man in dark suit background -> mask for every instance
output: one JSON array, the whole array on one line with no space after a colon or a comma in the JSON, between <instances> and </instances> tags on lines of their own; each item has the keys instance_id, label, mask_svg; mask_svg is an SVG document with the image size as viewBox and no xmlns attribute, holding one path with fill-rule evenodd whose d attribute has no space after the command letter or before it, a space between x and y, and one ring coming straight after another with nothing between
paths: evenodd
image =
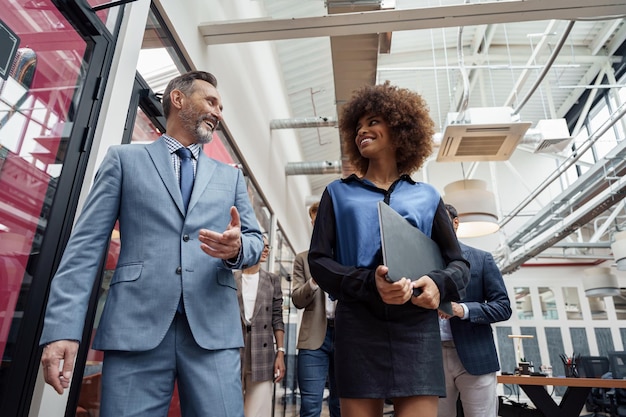
<instances>
[{"instance_id":1,"label":"man in dark suit background","mask_svg":"<svg viewBox=\"0 0 626 417\"><path fill-rule=\"evenodd\" d=\"M244 417L270 417L272 412L273 384L281 381L285 376L284 345L283 296L280 276L261 269L262 263L266 261L271 250L268 240L264 235L264 248L259 263L242 271L235 271L235 279L238 288L237 293L240 307L242 331L244 336L244 349L242 349L242 379L244 395Z\"/></svg>"},{"instance_id":2,"label":"man in dark suit background","mask_svg":"<svg viewBox=\"0 0 626 417\"><path fill-rule=\"evenodd\" d=\"M222 105L215 77L204 71L193 71L171 79L162 97L168 132L151 144L111 146L103 160L82 212L75 226L52 284L40 343L44 346L42 361L45 380L60 394L69 386L91 292L101 259L115 224L119 220L121 251L92 348L104 351L100 417L150 417L167 415L175 383L179 386L182 416L242 417L243 413L239 350L243 345L233 269L242 269L257 263L263 247L262 236L248 196L246 183L242 171L207 157L201 147L211 141L215 129L222 118Z\"/></svg>"},{"instance_id":3,"label":"man in dark suit background","mask_svg":"<svg viewBox=\"0 0 626 417\"><path fill-rule=\"evenodd\" d=\"M466 290L466 296L458 303L452 302L453 317L439 310L446 385L446 398L439 398L438 417L449 417L457 415L457 399L460 397L465 417L496 417L498 404L496 391L497 383L496 372L500 369L491 324L509 319L512 313L509 299L502 276L491 254L459 242L465 258L469 261L471 277ZM452 205L445 205L456 232L459 224L458 213Z\"/></svg>"},{"instance_id":4,"label":"man in dark suit background","mask_svg":"<svg viewBox=\"0 0 626 417\"><path fill-rule=\"evenodd\" d=\"M308 250L297 254L294 261L292 301L298 309L304 309L297 342L298 354L298 363L297 370L301 401L300 417L319 417L322 411L323 393L328 378L330 394L328 400L330 417L340 417L339 399L336 393L334 374L334 313L336 301L330 300L328 296L316 283L310 272L308 261ZM316 218L319 202L314 202L309 209L309 215L313 224Z\"/></svg>"}]
</instances>

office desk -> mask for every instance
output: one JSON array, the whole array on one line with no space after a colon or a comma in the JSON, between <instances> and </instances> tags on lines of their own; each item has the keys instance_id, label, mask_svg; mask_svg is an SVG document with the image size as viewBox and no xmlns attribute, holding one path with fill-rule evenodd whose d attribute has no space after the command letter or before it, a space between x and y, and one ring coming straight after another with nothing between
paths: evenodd
<instances>
[{"instance_id":1,"label":"office desk","mask_svg":"<svg viewBox=\"0 0 626 417\"><path fill-rule=\"evenodd\" d=\"M538 410L548 417L570 417L579 415L592 388L626 388L626 380L613 379L585 378L545 377L506 375L499 375L497 378L499 383L519 385ZM547 391L545 386L563 386L567 387L566 391L562 397L560 404L557 404Z\"/></svg>"}]
</instances>

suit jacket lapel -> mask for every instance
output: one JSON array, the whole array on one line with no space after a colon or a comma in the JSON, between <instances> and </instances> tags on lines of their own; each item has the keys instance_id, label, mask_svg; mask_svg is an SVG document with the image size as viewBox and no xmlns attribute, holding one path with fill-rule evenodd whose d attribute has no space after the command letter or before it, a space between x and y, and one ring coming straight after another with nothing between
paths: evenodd
<instances>
[{"instance_id":1,"label":"suit jacket lapel","mask_svg":"<svg viewBox=\"0 0 626 417\"><path fill-rule=\"evenodd\" d=\"M196 174L192 194L189 203L188 212L191 211L208 185L215 171L217 162L206 156L201 148L196 169ZM182 196L181 198L181 207L182 205Z\"/></svg>"},{"instance_id":2,"label":"suit jacket lapel","mask_svg":"<svg viewBox=\"0 0 626 417\"><path fill-rule=\"evenodd\" d=\"M185 214L180 187L172 166L170 154L164 139L161 136L158 140L146 146L148 152L162 181L166 187L169 193L182 214Z\"/></svg>"},{"instance_id":3,"label":"suit jacket lapel","mask_svg":"<svg viewBox=\"0 0 626 417\"><path fill-rule=\"evenodd\" d=\"M259 280L256 299L254 312L253 314L253 318L257 316L259 313L263 303L260 301L264 299L264 295L269 291L270 279L265 270L260 269L259 272Z\"/></svg>"}]
</instances>

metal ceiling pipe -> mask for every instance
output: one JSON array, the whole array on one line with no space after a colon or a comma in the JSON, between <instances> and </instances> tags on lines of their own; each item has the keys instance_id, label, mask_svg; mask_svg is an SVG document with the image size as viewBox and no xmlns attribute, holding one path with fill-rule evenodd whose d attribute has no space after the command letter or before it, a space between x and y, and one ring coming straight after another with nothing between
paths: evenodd
<instances>
[{"instance_id":1,"label":"metal ceiling pipe","mask_svg":"<svg viewBox=\"0 0 626 417\"><path fill-rule=\"evenodd\" d=\"M331 174L338 174L342 172L342 166L341 161L324 161L302 162L293 162L287 163L285 170L285 175L308 175Z\"/></svg>"},{"instance_id":2,"label":"metal ceiling pipe","mask_svg":"<svg viewBox=\"0 0 626 417\"><path fill-rule=\"evenodd\" d=\"M326 127L335 127L337 124L337 119L332 117L307 117L303 118L283 119L274 119L270 121L270 130L279 129L309 128Z\"/></svg>"},{"instance_id":3,"label":"metal ceiling pipe","mask_svg":"<svg viewBox=\"0 0 626 417\"><path fill-rule=\"evenodd\" d=\"M565 30L551 54L549 58L535 82L531 87L524 98L522 99L513 111L512 115L517 115L532 96L543 80L551 68L554 62L558 56L574 25L575 21L571 20Z\"/></svg>"},{"instance_id":4,"label":"metal ceiling pipe","mask_svg":"<svg viewBox=\"0 0 626 417\"><path fill-rule=\"evenodd\" d=\"M462 79L463 83L463 94L460 102L457 108L458 115L456 121L458 123L464 121L465 112L467 109L469 104L470 86L470 82L468 72L465 66L464 61L464 57L462 40L463 36L463 26L460 26L458 30L457 43L457 55ZM468 4L470 0L465 0L464 4Z\"/></svg>"}]
</instances>

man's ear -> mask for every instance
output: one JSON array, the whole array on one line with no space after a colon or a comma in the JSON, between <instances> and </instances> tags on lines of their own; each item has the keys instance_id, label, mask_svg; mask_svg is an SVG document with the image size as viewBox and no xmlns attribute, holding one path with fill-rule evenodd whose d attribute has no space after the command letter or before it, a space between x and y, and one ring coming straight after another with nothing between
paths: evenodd
<instances>
[{"instance_id":1,"label":"man's ear","mask_svg":"<svg viewBox=\"0 0 626 417\"><path fill-rule=\"evenodd\" d=\"M170 92L170 97L171 105L176 108L180 110L183 106L183 102L186 97L184 93L177 89L175 89Z\"/></svg>"},{"instance_id":2,"label":"man's ear","mask_svg":"<svg viewBox=\"0 0 626 417\"><path fill-rule=\"evenodd\" d=\"M455 231L458 229L459 225L459 218L457 217L456 216L453 220L453 227Z\"/></svg>"}]
</instances>

